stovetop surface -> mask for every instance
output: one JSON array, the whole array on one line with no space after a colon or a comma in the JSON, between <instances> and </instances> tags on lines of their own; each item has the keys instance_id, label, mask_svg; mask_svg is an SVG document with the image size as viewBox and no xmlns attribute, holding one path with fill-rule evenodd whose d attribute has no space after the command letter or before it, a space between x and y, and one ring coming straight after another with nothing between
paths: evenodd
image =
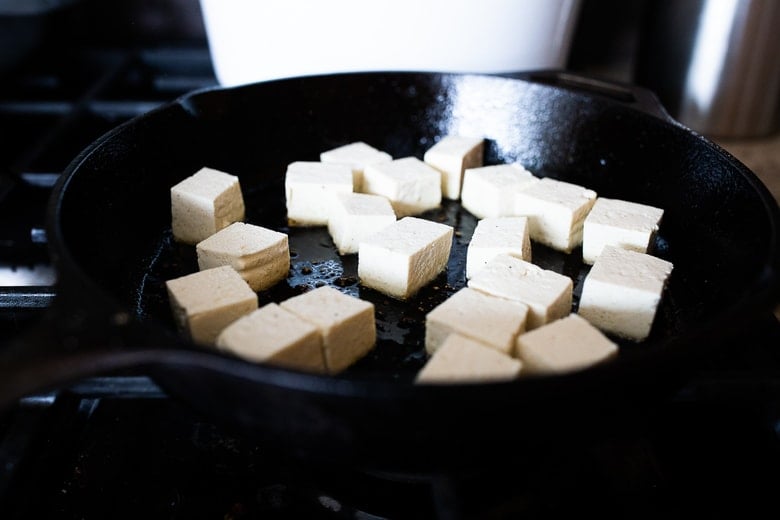
<instances>
[{"instance_id":1,"label":"stovetop surface","mask_svg":"<svg viewBox=\"0 0 780 520\"><path fill-rule=\"evenodd\" d=\"M226 429L169 398L145 375L89 379L60 391L27 397L0 416L0 518L496 518L570 516L587 513L616 518L751 517L774 505L775 491L780 488L780 324L769 312L744 333L742 342L705 360L681 391L645 417L641 431L588 442L578 440L574 424L570 444L537 447L521 466L475 468L469 474L391 475L363 468L309 464ZM215 85L206 47L86 50L76 55L32 62L0 87L0 129L4 129L0 161L0 348L35 325L55 296L56 274L49 264L43 218L49 193L60 172L79 151L114 126L191 90Z\"/></svg>"}]
</instances>

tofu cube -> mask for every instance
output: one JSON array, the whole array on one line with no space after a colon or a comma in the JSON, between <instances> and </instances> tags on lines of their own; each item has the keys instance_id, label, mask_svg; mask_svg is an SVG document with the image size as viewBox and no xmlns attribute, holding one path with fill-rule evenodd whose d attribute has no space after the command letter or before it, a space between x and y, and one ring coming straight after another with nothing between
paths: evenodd
<instances>
[{"instance_id":1,"label":"tofu cube","mask_svg":"<svg viewBox=\"0 0 780 520\"><path fill-rule=\"evenodd\" d=\"M465 169L483 166L484 139L474 137L449 135L444 137L425 152L424 157L424 162L432 166L441 172L441 191L444 198L455 200L460 199L462 182Z\"/></svg>"},{"instance_id":2,"label":"tofu cube","mask_svg":"<svg viewBox=\"0 0 780 520\"><path fill-rule=\"evenodd\" d=\"M388 199L378 195L355 193L338 193L336 198L333 212L328 223L328 230L340 254L352 254L358 252L359 243L372 234L396 222L395 214Z\"/></svg>"},{"instance_id":3,"label":"tofu cube","mask_svg":"<svg viewBox=\"0 0 780 520\"><path fill-rule=\"evenodd\" d=\"M525 374L555 374L580 370L614 357L618 352L618 347L595 327L575 313L566 317L552 322L532 331L520 335L516 342L516 355L523 363Z\"/></svg>"},{"instance_id":4,"label":"tofu cube","mask_svg":"<svg viewBox=\"0 0 780 520\"><path fill-rule=\"evenodd\" d=\"M467 287L457 292L429 312L426 317L425 347L428 354L433 354L443 343L450 334L456 333L494 348L507 355L513 355L516 336L525 330L525 324L528 312L528 306L522 303L488 295Z\"/></svg>"},{"instance_id":5,"label":"tofu cube","mask_svg":"<svg viewBox=\"0 0 780 520\"><path fill-rule=\"evenodd\" d=\"M584 262L592 265L605 245L611 245L647 254L651 241L658 229L663 213L662 209L642 204L614 199L598 198L584 222L583 243L582 253Z\"/></svg>"},{"instance_id":6,"label":"tofu cube","mask_svg":"<svg viewBox=\"0 0 780 520\"><path fill-rule=\"evenodd\" d=\"M418 374L415 381L417 384L468 383L490 382L511 380L516 378L521 374L522 362L481 343L457 334L451 334L430 358Z\"/></svg>"},{"instance_id":7,"label":"tofu cube","mask_svg":"<svg viewBox=\"0 0 780 520\"><path fill-rule=\"evenodd\" d=\"M355 297L347 295L329 286L324 286L280 302L280 306L319 329L322 339L323 353L326 370L333 375L344 370L367 354L376 343L376 330L373 304Z\"/></svg>"},{"instance_id":8,"label":"tofu cube","mask_svg":"<svg viewBox=\"0 0 780 520\"><path fill-rule=\"evenodd\" d=\"M427 210L438 207L441 203L441 173L437 170L415 157L406 157L389 162L367 165L364 171L363 184L363 192L384 196L389 199L397 216L401 217L419 214Z\"/></svg>"},{"instance_id":9,"label":"tofu cube","mask_svg":"<svg viewBox=\"0 0 780 520\"><path fill-rule=\"evenodd\" d=\"M469 279L487 264L492 259L500 254L507 254L530 262L532 254L528 221L527 217L491 217L479 220L467 248L466 277Z\"/></svg>"},{"instance_id":10,"label":"tofu cube","mask_svg":"<svg viewBox=\"0 0 780 520\"><path fill-rule=\"evenodd\" d=\"M603 331L622 337L638 341L645 339L649 335L663 292L673 268L672 263L653 256L612 246L605 246L584 281L578 312L581 316Z\"/></svg>"},{"instance_id":11,"label":"tofu cube","mask_svg":"<svg viewBox=\"0 0 780 520\"><path fill-rule=\"evenodd\" d=\"M333 209L335 193L353 191L353 174L350 166L343 164L328 164L319 162L303 161L297 161L288 165L285 178L285 191L288 223L292 226L322 226L327 225L329 217Z\"/></svg>"},{"instance_id":12,"label":"tofu cube","mask_svg":"<svg viewBox=\"0 0 780 520\"><path fill-rule=\"evenodd\" d=\"M245 207L238 177L205 166L193 175L186 178L171 188L172 233L175 240L184 243L194 245L234 222L243 220L245 216Z\"/></svg>"},{"instance_id":13,"label":"tofu cube","mask_svg":"<svg viewBox=\"0 0 780 520\"><path fill-rule=\"evenodd\" d=\"M228 266L223 266L198 272L167 281L166 287L175 320L179 328L198 344L212 345L221 331L236 319L257 309L258 305L257 295L234 269Z\"/></svg>"},{"instance_id":14,"label":"tofu cube","mask_svg":"<svg viewBox=\"0 0 780 520\"><path fill-rule=\"evenodd\" d=\"M356 192L361 192L363 183L363 174L364 170L367 165L391 161L393 157L389 154L379 150L363 142L354 142L320 153L320 162L327 163L347 164L351 167L353 174L353 190Z\"/></svg>"},{"instance_id":15,"label":"tofu cube","mask_svg":"<svg viewBox=\"0 0 780 520\"><path fill-rule=\"evenodd\" d=\"M596 192L577 185L548 178L544 178L538 182L515 194L515 215L529 216L531 239L555 249L568 253L582 243L584 221L595 201L597 196Z\"/></svg>"},{"instance_id":16,"label":"tofu cube","mask_svg":"<svg viewBox=\"0 0 780 520\"><path fill-rule=\"evenodd\" d=\"M218 335L216 342L217 347L249 361L266 363L282 367L314 372L326 372L322 346L322 338L318 328L274 303L270 303L231 323Z\"/></svg>"},{"instance_id":17,"label":"tofu cube","mask_svg":"<svg viewBox=\"0 0 780 520\"><path fill-rule=\"evenodd\" d=\"M358 262L358 275L363 285L398 299L408 299L445 269L448 261L454 232L451 226L414 217L405 217L367 238L359 245Z\"/></svg>"},{"instance_id":18,"label":"tofu cube","mask_svg":"<svg viewBox=\"0 0 780 520\"><path fill-rule=\"evenodd\" d=\"M287 277L290 265L290 255L287 235L255 225L236 222L218 232L196 245L197 259L200 271L228 264L243 277L254 291L265 290Z\"/></svg>"},{"instance_id":19,"label":"tofu cube","mask_svg":"<svg viewBox=\"0 0 780 520\"><path fill-rule=\"evenodd\" d=\"M499 297L522 302L529 306L529 311L526 328L530 330L567 315L571 312L573 284L571 278L552 271L543 269L533 264L506 254L502 254L495 257L468 281L468 287Z\"/></svg>"},{"instance_id":20,"label":"tofu cube","mask_svg":"<svg viewBox=\"0 0 780 520\"><path fill-rule=\"evenodd\" d=\"M478 167L480 168L465 169L461 198L462 206L478 218L515 216L515 194L540 180L518 163Z\"/></svg>"}]
</instances>

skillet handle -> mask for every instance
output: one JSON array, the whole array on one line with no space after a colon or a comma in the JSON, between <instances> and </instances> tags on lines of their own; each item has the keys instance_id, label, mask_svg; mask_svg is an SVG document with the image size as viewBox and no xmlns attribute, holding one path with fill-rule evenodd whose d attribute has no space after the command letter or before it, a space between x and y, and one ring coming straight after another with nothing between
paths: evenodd
<instances>
[{"instance_id":1,"label":"skillet handle","mask_svg":"<svg viewBox=\"0 0 780 520\"><path fill-rule=\"evenodd\" d=\"M22 291L15 293L21 307L45 307L51 303L39 320L5 345L0 346L0 410L9 407L21 398L37 392L53 390L86 377L128 371L135 375L146 373L148 369L159 361L161 352L145 346L137 323L125 313L104 305L101 312L91 312L73 298L67 296L72 291L57 291L56 297L53 288L37 288L28 292Z\"/></svg>"},{"instance_id":2,"label":"skillet handle","mask_svg":"<svg viewBox=\"0 0 780 520\"><path fill-rule=\"evenodd\" d=\"M643 87L598 79L559 70L541 70L522 73L511 76L527 80L532 82L555 86L575 91L583 92L609 98L668 122L680 125L666 110L655 93Z\"/></svg>"}]
</instances>

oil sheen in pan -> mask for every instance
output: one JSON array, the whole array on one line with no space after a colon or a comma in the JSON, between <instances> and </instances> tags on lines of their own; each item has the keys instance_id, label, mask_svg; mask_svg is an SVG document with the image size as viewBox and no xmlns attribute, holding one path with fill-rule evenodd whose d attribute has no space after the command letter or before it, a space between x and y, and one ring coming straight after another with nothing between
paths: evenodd
<instances>
[{"instance_id":1,"label":"oil sheen in pan","mask_svg":"<svg viewBox=\"0 0 780 520\"><path fill-rule=\"evenodd\" d=\"M420 217L450 225L456 230L447 269L412 298L406 301L396 300L359 284L357 273L358 255L339 256L326 227L298 228L285 226L284 206L262 206L263 201L274 200L266 190L254 190L245 195L248 208L265 207L262 213L247 212L247 222L271 228L288 234L291 254L291 266L287 279L268 290L258 293L260 306L270 302L277 302L323 285L330 285L346 293L374 303L376 308L377 346L367 355L343 374L368 375L410 381L426 361L424 345L426 314L441 302L466 285L465 270L467 248L477 222L476 218L456 201L444 200L439 208L423 213ZM161 321L171 330L175 330L165 287L166 280L197 271L195 247L174 242L169 228L162 236L156 255L151 261L140 293L137 298L137 313L139 317ZM537 243L532 243L532 263L570 277L574 283L573 311L576 311L584 280L590 268L581 261L581 247L568 254L556 251ZM673 299L668 295L673 289L673 278L661 302L652 332L647 341L654 341L676 332ZM622 352L635 348L641 348L642 344L612 338L620 345ZM663 254L665 240L660 233L655 247Z\"/></svg>"}]
</instances>

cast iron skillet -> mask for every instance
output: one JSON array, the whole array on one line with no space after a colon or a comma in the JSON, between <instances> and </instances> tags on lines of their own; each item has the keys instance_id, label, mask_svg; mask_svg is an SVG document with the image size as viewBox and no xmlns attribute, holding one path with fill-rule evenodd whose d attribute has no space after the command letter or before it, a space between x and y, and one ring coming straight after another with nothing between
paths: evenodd
<instances>
[{"instance_id":1,"label":"cast iron skillet","mask_svg":"<svg viewBox=\"0 0 780 520\"><path fill-rule=\"evenodd\" d=\"M521 458L539 442L569 442L584 435L614 432L629 420L628 410L643 409L667 395L697 360L712 353L778 299L778 207L754 175L726 152L671 120L647 92L549 72L508 77L409 73L369 73L300 78L194 93L114 129L76 158L54 191L47 232L60 278L56 303L36 332L3 353L0 393L5 404L38 389L55 387L87 375L129 370L150 374L164 389L210 417L300 456L394 470L432 470ZM457 228L449 269L411 301L401 304L357 284L355 256L339 259L324 229L287 229L282 181L286 165L295 160L317 160L321 151L359 139L399 157L421 154L439 138L449 133L486 136L486 164L519 161L533 172L587 186L604 196L646 203L666 209L654 252L676 266L650 338L641 344L622 343L617 361L567 376L524 379L509 383L423 387L412 385L413 376L423 364L424 313L464 285L465 250L476 219L454 202L424 215ZM337 378L249 364L187 343L174 331L163 281L196 270L193 247L171 241L169 187L205 164L240 176L250 222L289 232L293 256L289 280L260 295L260 303L283 299L325 282L375 303L380 341L371 355ZM534 244L534 262L573 277L576 303L586 271L579 249L567 256Z\"/></svg>"}]
</instances>

